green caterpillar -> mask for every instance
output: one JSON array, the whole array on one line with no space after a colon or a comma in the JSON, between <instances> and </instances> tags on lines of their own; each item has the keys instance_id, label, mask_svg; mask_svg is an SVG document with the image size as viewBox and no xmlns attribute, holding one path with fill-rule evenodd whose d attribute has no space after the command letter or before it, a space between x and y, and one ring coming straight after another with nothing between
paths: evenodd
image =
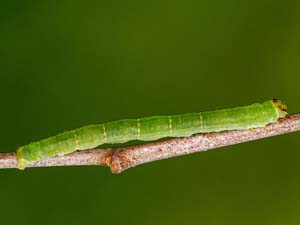
<instances>
[{"instance_id":1,"label":"green caterpillar","mask_svg":"<svg viewBox=\"0 0 300 225\"><path fill-rule=\"evenodd\" d=\"M28 162L34 161L65 154L70 153L76 150L81 150L90 149L106 143L123 143L132 140L140 140L147 141L156 140L165 137L180 137L189 136L196 133L216 132L226 130L236 130L263 127L270 123L276 122L279 118L284 117L287 113L287 107L279 100L274 99L261 103L257 103L247 106L233 108L213 111L169 116L156 116L137 119L127 119L110 122L98 125L91 125L70 131L65 132L49 138L20 147L17 151L18 168L23 170Z\"/></svg>"}]
</instances>

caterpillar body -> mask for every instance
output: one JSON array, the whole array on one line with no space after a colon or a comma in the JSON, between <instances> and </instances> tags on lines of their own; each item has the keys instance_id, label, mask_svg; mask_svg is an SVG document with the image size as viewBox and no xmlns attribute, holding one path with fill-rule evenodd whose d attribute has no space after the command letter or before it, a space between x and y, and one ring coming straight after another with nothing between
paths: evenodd
<instances>
[{"instance_id":1,"label":"caterpillar body","mask_svg":"<svg viewBox=\"0 0 300 225\"><path fill-rule=\"evenodd\" d=\"M155 116L136 119L126 119L95 125L90 125L77 129L61 133L52 137L20 147L17 151L18 169L24 169L27 163L34 161L70 153L76 150L84 150L94 148L102 144L109 143L124 143L133 140L153 141L165 137L183 137L198 133L216 132L226 130L236 130L263 127L268 124L276 122L279 118L284 117L287 113L287 107L280 100L274 99L261 103L256 103L251 105L227 109L204 112L167 116Z\"/></svg>"}]
</instances>

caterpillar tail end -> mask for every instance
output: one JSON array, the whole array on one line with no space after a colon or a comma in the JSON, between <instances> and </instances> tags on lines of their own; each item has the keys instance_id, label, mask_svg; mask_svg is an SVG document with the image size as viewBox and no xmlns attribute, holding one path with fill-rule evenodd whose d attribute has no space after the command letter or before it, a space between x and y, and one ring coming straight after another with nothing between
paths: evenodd
<instances>
[{"instance_id":1,"label":"caterpillar tail end","mask_svg":"<svg viewBox=\"0 0 300 225\"><path fill-rule=\"evenodd\" d=\"M24 147L19 147L21 148L18 148L16 155L17 156L17 160L18 166L17 164L18 169L23 170L25 169L26 165L26 161L23 156L23 153Z\"/></svg>"},{"instance_id":2,"label":"caterpillar tail end","mask_svg":"<svg viewBox=\"0 0 300 225\"><path fill-rule=\"evenodd\" d=\"M273 99L272 102L273 104L276 108L279 118L283 118L284 117L288 114L287 111L287 107L282 101L277 99Z\"/></svg>"}]
</instances>

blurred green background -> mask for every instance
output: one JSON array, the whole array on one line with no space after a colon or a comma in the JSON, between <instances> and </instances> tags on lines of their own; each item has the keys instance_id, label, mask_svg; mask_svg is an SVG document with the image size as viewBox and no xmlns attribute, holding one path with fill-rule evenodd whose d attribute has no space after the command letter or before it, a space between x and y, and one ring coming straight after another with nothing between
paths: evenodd
<instances>
[{"instance_id":1,"label":"blurred green background","mask_svg":"<svg viewBox=\"0 0 300 225\"><path fill-rule=\"evenodd\" d=\"M1 152L14 151L18 146L88 124L105 122L118 119L192 112L231 107L259 102L275 97L283 100L288 104L290 113L299 112L300 52L300 1L259 0L245 1L232 0L174 1L163 0L149 1L72 1L68 0L52 1L12 1L1 1L0 14L0 94ZM59 224L85 225L104 224L175 224L203 224L208 225L243 224L268 224L300 224L300 170L299 157L300 137L298 133L284 135L201 153L151 163L131 169L119 175L112 175L108 168L96 167L41 168L23 170L0 170L0 224L46 225Z\"/></svg>"}]
</instances>

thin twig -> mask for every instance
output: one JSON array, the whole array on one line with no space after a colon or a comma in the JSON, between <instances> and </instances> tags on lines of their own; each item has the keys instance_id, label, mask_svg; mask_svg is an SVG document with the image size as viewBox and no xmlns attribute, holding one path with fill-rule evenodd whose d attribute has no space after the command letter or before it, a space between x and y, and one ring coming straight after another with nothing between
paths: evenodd
<instances>
[{"instance_id":1,"label":"thin twig","mask_svg":"<svg viewBox=\"0 0 300 225\"><path fill-rule=\"evenodd\" d=\"M92 165L106 165L110 163L105 161L108 160L112 154L112 150L108 149L95 149L91 150L81 151L76 151L72 153L63 156L59 156L34 162L28 163L27 167L44 167L65 166L69 166ZM0 169L11 168L17 168L17 161L15 153L0 153Z\"/></svg>"},{"instance_id":2,"label":"thin twig","mask_svg":"<svg viewBox=\"0 0 300 225\"><path fill-rule=\"evenodd\" d=\"M83 165L108 165L113 173L119 173L129 168L149 162L202 151L240 143L282 134L298 131L300 130L300 114L295 114L281 119L277 123L271 124L263 128L250 129L246 130L240 130L216 132L211 133L197 134L189 137L179 138L175 138L167 140L154 142L138 145L113 149L98 149L82 151L77 151L68 155L60 156L30 163L28 167L68 166ZM15 153L0 153L0 168L17 168L17 163Z\"/></svg>"}]
</instances>

